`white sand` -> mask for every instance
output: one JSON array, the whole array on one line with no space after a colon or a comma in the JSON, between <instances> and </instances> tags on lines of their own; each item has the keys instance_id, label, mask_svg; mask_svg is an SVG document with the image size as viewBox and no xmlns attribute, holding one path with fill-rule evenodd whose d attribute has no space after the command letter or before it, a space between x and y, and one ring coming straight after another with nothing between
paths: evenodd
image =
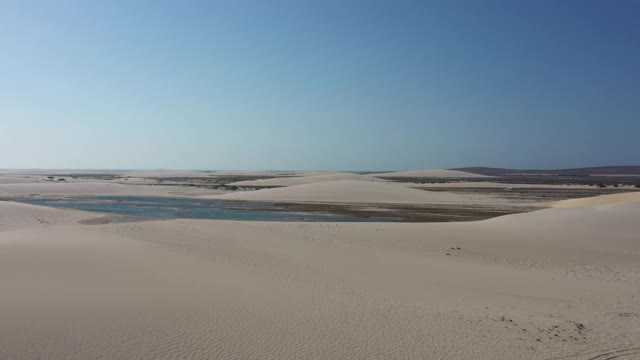
<instances>
[{"instance_id":1,"label":"white sand","mask_svg":"<svg viewBox=\"0 0 640 360\"><path fill-rule=\"evenodd\" d=\"M100 214L69 210L62 211L53 208L40 206L2 201L0 201L0 230L5 231L18 228L31 227L39 228L48 226L54 224L58 225L63 224L72 224L81 220L95 218L104 216Z\"/></svg>"},{"instance_id":2,"label":"white sand","mask_svg":"<svg viewBox=\"0 0 640 360\"><path fill-rule=\"evenodd\" d=\"M462 195L445 192L433 192L409 188L405 186L381 182L350 180L342 180L338 181L326 181L280 188L266 189L238 192L215 196L205 196L209 198L232 200L267 201L300 202L360 203L411 203L415 204L434 203L472 202L490 199L486 196L474 195Z\"/></svg>"},{"instance_id":3,"label":"white sand","mask_svg":"<svg viewBox=\"0 0 640 360\"><path fill-rule=\"evenodd\" d=\"M439 178L481 178L489 177L491 176L477 174L466 172L454 170L436 169L427 169L425 170L418 170L395 172L385 173L369 174L372 176L393 178L394 177L407 177L426 178L430 177Z\"/></svg>"},{"instance_id":4,"label":"white sand","mask_svg":"<svg viewBox=\"0 0 640 360\"><path fill-rule=\"evenodd\" d=\"M555 202L545 203L545 205L557 208L571 208L588 207L631 202L636 202L640 201L640 191L638 192L630 192L620 193L583 198L564 200Z\"/></svg>"},{"instance_id":5,"label":"white sand","mask_svg":"<svg viewBox=\"0 0 640 360\"><path fill-rule=\"evenodd\" d=\"M0 221L0 359L22 360L149 359L325 359L483 359L492 360L535 359L639 359L640 349L640 221L640 203L635 202L591 208L552 209L472 223L421 224L367 223L289 223L177 220L88 226L71 221L86 213L0 202L0 220L10 214L12 219ZM27 224L35 216L46 222L15 228L10 225L17 221Z\"/></svg>"},{"instance_id":6,"label":"white sand","mask_svg":"<svg viewBox=\"0 0 640 360\"><path fill-rule=\"evenodd\" d=\"M349 180L370 181L377 181L382 182L383 180L375 177L350 173L328 173L324 174L297 176L265 179L250 181L241 181L233 183L232 185L245 186L289 186L315 183L329 181Z\"/></svg>"}]
</instances>

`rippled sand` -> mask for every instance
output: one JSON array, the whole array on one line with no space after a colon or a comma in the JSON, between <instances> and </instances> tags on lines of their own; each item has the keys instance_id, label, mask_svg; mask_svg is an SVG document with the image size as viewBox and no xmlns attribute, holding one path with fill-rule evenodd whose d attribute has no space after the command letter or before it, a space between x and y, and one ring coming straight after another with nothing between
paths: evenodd
<instances>
[{"instance_id":1,"label":"rippled sand","mask_svg":"<svg viewBox=\"0 0 640 360\"><path fill-rule=\"evenodd\" d=\"M637 359L640 349L640 202L625 202L599 207L551 209L469 223L423 224L366 223L291 223L178 220L85 226L100 214L0 202L0 359L486 359L550 359L564 356L568 359Z\"/></svg>"}]
</instances>

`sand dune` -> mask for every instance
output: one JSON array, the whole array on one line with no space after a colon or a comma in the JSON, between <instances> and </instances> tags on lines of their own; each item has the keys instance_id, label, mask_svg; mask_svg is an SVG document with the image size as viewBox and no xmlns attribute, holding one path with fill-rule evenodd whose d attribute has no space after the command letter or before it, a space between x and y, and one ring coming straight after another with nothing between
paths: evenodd
<instances>
[{"instance_id":1,"label":"sand dune","mask_svg":"<svg viewBox=\"0 0 640 360\"><path fill-rule=\"evenodd\" d=\"M443 192L432 192L408 188L404 186L379 182L351 180L341 180L337 181L326 181L280 188L245 191L216 196L210 196L210 198L233 200L268 201L313 202L358 203L437 203L468 202L475 200L487 199L486 197L467 195L461 195Z\"/></svg>"},{"instance_id":2,"label":"sand dune","mask_svg":"<svg viewBox=\"0 0 640 360\"><path fill-rule=\"evenodd\" d=\"M628 192L624 193L620 193L583 198L564 200L555 202L547 203L545 205L557 208L569 208L588 207L629 202L635 202L640 201L640 192Z\"/></svg>"},{"instance_id":3,"label":"sand dune","mask_svg":"<svg viewBox=\"0 0 640 360\"><path fill-rule=\"evenodd\" d=\"M384 181L384 180L370 176L348 173L325 173L327 174L322 174L299 176L265 179L250 181L242 181L234 183L232 185L245 186L289 186L307 184L329 181L349 180L370 181Z\"/></svg>"},{"instance_id":4,"label":"sand dune","mask_svg":"<svg viewBox=\"0 0 640 360\"><path fill-rule=\"evenodd\" d=\"M428 169L424 170L417 170L396 172L382 173L370 174L371 176L392 178L395 177L407 177L426 178L430 177L439 178L485 178L489 176L454 170L436 169Z\"/></svg>"},{"instance_id":5,"label":"sand dune","mask_svg":"<svg viewBox=\"0 0 640 360\"><path fill-rule=\"evenodd\" d=\"M96 218L104 215L99 214L70 210L63 210L46 207L10 202L0 201L0 231L4 231L12 229L28 227L42 227L53 224L57 225L70 223L74 223L81 220Z\"/></svg>"},{"instance_id":6,"label":"sand dune","mask_svg":"<svg viewBox=\"0 0 640 360\"><path fill-rule=\"evenodd\" d=\"M608 359L636 359L639 345L640 245L638 241L640 204L635 202L583 209L551 209L471 223L421 224L367 223L291 223L179 220L86 226L71 221L92 214L32 206L0 202L0 214L13 213L11 221L0 220L0 314L0 358L21 360L140 359L411 359ZM9 225L38 215L50 221L16 229Z\"/></svg>"}]
</instances>

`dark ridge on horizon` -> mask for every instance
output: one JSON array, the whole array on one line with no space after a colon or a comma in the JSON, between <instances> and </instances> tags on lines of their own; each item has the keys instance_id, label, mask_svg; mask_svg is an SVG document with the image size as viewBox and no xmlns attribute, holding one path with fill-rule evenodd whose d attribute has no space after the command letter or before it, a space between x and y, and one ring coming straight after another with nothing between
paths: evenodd
<instances>
[{"instance_id":1,"label":"dark ridge on horizon","mask_svg":"<svg viewBox=\"0 0 640 360\"><path fill-rule=\"evenodd\" d=\"M596 167L573 168L561 169L513 169L503 168L481 167L473 167L453 168L449 170L463 171L477 174L493 176L516 175L538 175L542 174L572 176L588 176L592 174L597 174L610 175L615 174L636 175L640 175L640 166L600 166Z\"/></svg>"}]
</instances>

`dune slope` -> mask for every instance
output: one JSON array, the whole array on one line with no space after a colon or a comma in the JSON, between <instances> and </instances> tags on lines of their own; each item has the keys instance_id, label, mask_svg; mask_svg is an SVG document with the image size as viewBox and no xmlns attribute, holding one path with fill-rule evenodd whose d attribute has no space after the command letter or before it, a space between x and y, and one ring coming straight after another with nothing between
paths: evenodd
<instances>
[{"instance_id":1,"label":"dune slope","mask_svg":"<svg viewBox=\"0 0 640 360\"><path fill-rule=\"evenodd\" d=\"M620 193L605 195L583 198L571 199L548 203L545 205L558 208L571 208L588 207L615 204L627 202L635 202L640 201L640 192L627 192L625 193Z\"/></svg>"},{"instance_id":2,"label":"dune slope","mask_svg":"<svg viewBox=\"0 0 640 360\"><path fill-rule=\"evenodd\" d=\"M495 360L567 358L581 360L606 358L635 359L640 345L640 303L640 245L637 241L639 202L584 209L550 209L473 223L421 224L374 223L288 223L178 220L87 226L65 220L68 210L51 209L49 224L17 229L0 224L0 314L0 358L25 360L48 358L52 360L109 359L375 359L488 359ZM10 211L15 219L33 216L43 208L20 204L0 203L3 214Z\"/></svg>"},{"instance_id":3,"label":"dune slope","mask_svg":"<svg viewBox=\"0 0 640 360\"><path fill-rule=\"evenodd\" d=\"M280 188L239 192L215 196L208 196L211 198L232 200L267 201L316 202L357 203L434 203L467 202L476 197L442 192L433 192L408 188L404 186L379 182L351 180L342 180L338 181L326 181Z\"/></svg>"},{"instance_id":4,"label":"dune slope","mask_svg":"<svg viewBox=\"0 0 640 360\"><path fill-rule=\"evenodd\" d=\"M352 180L367 181L377 181L382 182L383 180L370 176L348 173L327 173L329 174L308 175L266 179L251 181L242 181L234 183L231 185L246 186L290 186L315 183L329 181Z\"/></svg>"},{"instance_id":5,"label":"dune slope","mask_svg":"<svg viewBox=\"0 0 640 360\"><path fill-rule=\"evenodd\" d=\"M102 216L101 214L92 213L80 211L56 209L48 207L3 201L0 201L0 230L4 230L31 227L45 227L53 224L57 225L61 224L74 223L81 220L96 218Z\"/></svg>"}]
</instances>

